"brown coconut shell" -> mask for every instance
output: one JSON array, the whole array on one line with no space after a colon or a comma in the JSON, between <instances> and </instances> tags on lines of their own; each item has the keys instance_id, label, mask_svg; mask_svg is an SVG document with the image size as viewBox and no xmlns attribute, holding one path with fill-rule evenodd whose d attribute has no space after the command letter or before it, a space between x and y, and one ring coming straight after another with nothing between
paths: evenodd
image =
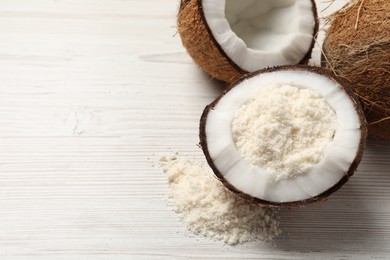
<instances>
[{"instance_id":1,"label":"brown coconut shell","mask_svg":"<svg viewBox=\"0 0 390 260\"><path fill-rule=\"evenodd\" d=\"M264 207L274 207L291 208L304 207L310 204L326 200L333 193L341 188L355 172L362 158L364 150L366 146L367 134L367 125L363 110L357 97L355 94L345 81L339 78L333 73L328 70L323 69L319 67L315 67L303 65L298 65L294 66L280 66L266 69L246 75L237 81L226 90L215 100L205 108L201 117L199 131L200 145L208 163L215 175L221 182L227 188L238 196L252 204ZM264 200L253 197L243 191L237 189L226 180L223 175L215 165L209 153L206 132L206 125L208 114L218 103L224 96L227 93L238 85L243 81L250 78L263 73L268 73L282 70L287 71L309 71L324 76L337 83L342 91L350 98L360 119L361 124L360 128L361 132L361 137L358 150L352 163L342 179L335 185L319 195L311 198L299 201L278 203Z\"/></svg>"},{"instance_id":2,"label":"brown coconut shell","mask_svg":"<svg viewBox=\"0 0 390 260\"><path fill-rule=\"evenodd\" d=\"M335 72L338 76L343 78L348 81L359 98L363 105L368 124L368 128L369 136L377 139L390 140L390 23L390 0L356 0L348 4L339 11L329 17L330 26L327 30L327 36L323 45L323 51L322 64Z\"/></svg>"},{"instance_id":3,"label":"brown coconut shell","mask_svg":"<svg viewBox=\"0 0 390 260\"><path fill-rule=\"evenodd\" d=\"M212 33L206 21L203 9L203 0L181 0L178 15L178 19L177 23L178 29L183 45L196 64L204 70L208 74L214 78L229 83L233 83L241 77L249 72L241 68L230 59L217 42ZM313 4L313 15L315 18L315 24L312 43L307 53L298 64L307 64L311 56L312 49L313 49L319 26L315 1L311 0Z\"/></svg>"}]
</instances>

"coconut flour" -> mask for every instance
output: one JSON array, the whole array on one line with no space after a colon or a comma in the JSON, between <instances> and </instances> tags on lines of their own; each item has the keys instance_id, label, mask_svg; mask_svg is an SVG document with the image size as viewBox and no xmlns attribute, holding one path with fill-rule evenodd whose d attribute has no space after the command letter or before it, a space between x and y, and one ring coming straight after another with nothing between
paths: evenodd
<instances>
[{"instance_id":1,"label":"coconut flour","mask_svg":"<svg viewBox=\"0 0 390 260\"><path fill-rule=\"evenodd\" d=\"M287 85L274 85L265 88L256 94L235 113L232 123L232 129L233 139L239 152L244 159L253 165L261 167L273 173L277 181L308 172L309 168L320 161L328 144L332 141L337 125L335 113L327 103L325 99L311 90Z\"/></svg>"},{"instance_id":2,"label":"coconut flour","mask_svg":"<svg viewBox=\"0 0 390 260\"><path fill-rule=\"evenodd\" d=\"M256 239L265 240L270 240L279 234L278 223L273 210L261 208L250 204L242 200L230 192L215 178L211 169L204 164L196 163L174 157L161 157L160 162L164 171L168 175L168 179L170 188L169 195L169 199L174 206L174 210L178 213L188 229L194 233L217 240L221 240L229 244L234 244L241 243Z\"/></svg>"}]
</instances>

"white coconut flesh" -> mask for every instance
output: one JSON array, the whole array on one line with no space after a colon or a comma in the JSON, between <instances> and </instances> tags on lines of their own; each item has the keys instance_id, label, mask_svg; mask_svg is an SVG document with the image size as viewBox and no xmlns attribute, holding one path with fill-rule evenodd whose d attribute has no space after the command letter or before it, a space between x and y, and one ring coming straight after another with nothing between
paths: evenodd
<instances>
[{"instance_id":1,"label":"white coconut flesh","mask_svg":"<svg viewBox=\"0 0 390 260\"><path fill-rule=\"evenodd\" d=\"M215 167L227 182L236 189L252 197L271 202L280 203L301 201L321 194L331 188L343 178L355 159L358 152L361 138L361 122L353 102L336 82L322 75L313 72L298 70L292 71L278 71L262 73L243 81L226 93L208 113L204 129L206 138L208 153ZM276 178L281 175L276 170L269 167L262 167L251 162L242 156L233 137L233 121L237 115L237 111L248 105L248 101L271 86L289 86L294 88L309 90L325 100L335 117L333 124L335 129L328 141L323 146L318 160L298 174L284 174L282 178ZM321 114L317 122L321 125ZM274 158L275 161L281 158ZM287 111L279 111L283 113Z\"/></svg>"},{"instance_id":2,"label":"white coconut flesh","mask_svg":"<svg viewBox=\"0 0 390 260\"><path fill-rule=\"evenodd\" d=\"M231 60L242 69L251 72L267 67L291 64L298 64L310 50L313 39L313 34L315 30L315 18L313 12L313 4L311 0L202 0L203 10L206 21L215 39L222 49Z\"/></svg>"}]
</instances>

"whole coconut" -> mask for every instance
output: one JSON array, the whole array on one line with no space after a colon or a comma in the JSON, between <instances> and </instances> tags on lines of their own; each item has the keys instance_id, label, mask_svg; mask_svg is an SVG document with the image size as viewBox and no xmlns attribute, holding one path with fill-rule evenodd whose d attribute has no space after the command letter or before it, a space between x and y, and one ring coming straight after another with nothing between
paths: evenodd
<instances>
[{"instance_id":1,"label":"whole coconut","mask_svg":"<svg viewBox=\"0 0 390 260\"><path fill-rule=\"evenodd\" d=\"M369 126L369 136L379 139L390 140L390 0L357 0L351 2L339 11L329 17L330 26L327 31L327 35L323 47L324 54L322 60L323 64L332 70L339 76L344 78L349 81L353 89L359 97L363 105Z\"/></svg>"}]
</instances>

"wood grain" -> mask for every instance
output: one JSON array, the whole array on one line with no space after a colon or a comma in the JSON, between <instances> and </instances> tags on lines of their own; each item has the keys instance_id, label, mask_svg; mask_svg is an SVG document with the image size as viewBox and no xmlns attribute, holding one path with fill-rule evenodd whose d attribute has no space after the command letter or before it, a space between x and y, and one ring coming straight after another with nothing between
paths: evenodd
<instances>
[{"instance_id":1,"label":"wood grain","mask_svg":"<svg viewBox=\"0 0 390 260\"><path fill-rule=\"evenodd\" d=\"M184 156L200 161L204 159L197 145L198 121L203 108L222 91L224 84L212 81L193 64L186 54L176 33L175 22L177 3L173 1L126 0L1 0L0 5L0 195L0 259L170 259L174 258L209 259L261 258L266 259L345 259L390 258L390 143L370 141L358 172L346 186L325 203L302 209L281 211L279 215L284 235L272 244L253 243L232 247L187 234L184 227L166 204L165 197L168 188L165 176L155 164L159 155L179 152ZM326 13L330 12L346 1L339 0ZM313 63L318 63L319 51L317 47ZM320 11L327 5L320 2Z\"/></svg>"}]
</instances>

